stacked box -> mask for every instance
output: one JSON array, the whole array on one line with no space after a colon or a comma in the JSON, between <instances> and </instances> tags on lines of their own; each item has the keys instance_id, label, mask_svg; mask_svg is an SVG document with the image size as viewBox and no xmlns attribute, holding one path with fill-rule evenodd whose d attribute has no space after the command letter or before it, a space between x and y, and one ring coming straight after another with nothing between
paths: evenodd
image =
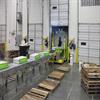
<instances>
[{"instance_id":1,"label":"stacked box","mask_svg":"<svg viewBox=\"0 0 100 100\"><path fill-rule=\"evenodd\" d=\"M0 70L8 68L8 63L5 61L0 61Z\"/></svg>"},{"instance_id":2,"label":"stacked box","mask_svg":"<svg viewBox=\"0 0 100 100\"><path fill-rule=\"evenodd\" d=\"M30 55L30 60L35 61L39 61L40 59L40 54L39 53L35 53Z\"/></svg>"},{"instance_id":3,"label":"stacked box","mask_svg":"<svg viewBox=\"0 0 100 100\"><path fill-rule=\"evenodd\" d=\"M81 75L81 85L85 91L89 94L93 95L97 95L100 94L100 66L98 66L94 64L85 64L82 66Z\"/></svg>"},{"instance_id":4,"label":"stacked box","mask_svg":"<svg viewBox=\"0 0 100 100\"><path fill-rule=\"evenodd\" d=\"M28 58L24 56L21 56L17 57L13 59L13 63L20 64L22 64L27 63L28 59Z\"/></svg>"},{"instance_id":5,"label":"stacked box","mask_svg":"<svg viewBox=\"0 0 100 100\"><path fill-rule=\"evenodd\" d=\"M48 57L49 56L49 52L47 51L45 52L40 52L40 56L41 58L44 57Z\"/></svg>"}]
</instances>

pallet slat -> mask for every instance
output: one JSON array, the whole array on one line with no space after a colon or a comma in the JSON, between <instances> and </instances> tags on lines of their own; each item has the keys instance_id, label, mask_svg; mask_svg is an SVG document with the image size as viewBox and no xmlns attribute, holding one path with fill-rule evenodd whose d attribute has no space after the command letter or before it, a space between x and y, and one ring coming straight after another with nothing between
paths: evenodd
<instances>
[{"instance_id":1,"label":"pallet slat","mask_svg":"<svg viewBox=\"0 0 100 100\"><path fill-rule=\"evenodd\" d=\"M59 71L54 71L47 76L50 78L52 78L60 80L61 79L64 77L64 73Z\"/></svg>"},{"instance_id":2,"label":"pallet slat","mask_svg":"<svg viewBox=\"0 0 100 100\"><path fill-rule=\"evenodd\" d=\"M29 91L31 92L42 96L47 97L49 93L49 92L41 90L36 88L33 88Z\"/></svg>"},{"instance_id":3,"label":"pallet slat","mask_svg":"<svg viewBox=\"0 0 100 100\"><path fill-rule=\"evenodd\" d=\"M21 100L45 100L43 98L39 98L39 97L32 95L34 96L27 94L20 99Z\"/></svg>"},{"instance_id":4,"label":"pallet slat","mask_svg":"<svg viewBox=\"0 0 100 100\"><path fill-rule=\"evenodd\" d=\"M39 89L35 88L32 88L27 94L20 99L21 100L45 100L47 97L49 93L49 92Z\"/></svg>"},{"instance_id":5,"label":"pallet slat","mask_svg":"<svg viewBox=\"0 0 100 100\"><path fill-rule=\"evenodd\" d=\"M70 67L58 67L57 70L64 72L69 72L70 71Z\"/></svg>"},{"instance_id":6,"label":"pallet slat","mask_svg":"<svg viewBox=\"0 0 100 100\"><path fill-rule=\"evenodd\" d=\"M55 80L49 79L47 79L45 80L38 85L39 87L50 91L54 91L56 88L60 83L60 82Z\"/></svg>"}]
</instances>

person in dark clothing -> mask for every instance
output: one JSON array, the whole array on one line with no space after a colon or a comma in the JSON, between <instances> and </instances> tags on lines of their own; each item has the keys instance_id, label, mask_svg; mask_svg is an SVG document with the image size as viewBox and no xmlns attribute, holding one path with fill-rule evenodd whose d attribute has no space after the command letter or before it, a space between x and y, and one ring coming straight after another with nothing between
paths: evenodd
<instances>
[{"instance_id":1,"label":"person in dark clothing","mask_svg":"<svg viewBox=\"0 0 100 100\"><path fill-rule=\"evenodd\" d=\"M45 42L45 46L48 47L48 39L46 39Z\"/></svg>"},{"instance_id":2,"label":"person in dark clothing","mask_svg":"<svg viewBox=\"0 0 100 100\"><path fill-rule=\"evenodd\" d=\"M70 44L70 49L71 49L75 50L76 48L76 46L74 42L72 41Z\"/></svg>"},{"instance_id":3,"label":"person in dark clothing","mask_svg":"<svg viewBox=\"0 0 100 100\"><path fill-rule=\"evenodd\" d=\"M4 59L4 56L2 52L0 50L0 60Z\"/></svg>"},{"instance_id":4,"label":"person in dark clothing","mask_svg":"<svg viewBox=\"0 0 100 100\"><path fill-rule=\"evenodd\" d=\"M27 37L24 38L25 43L27 43Z\"/></svg>"},{"instance_id":5,"label":"person in dark clothing","mask_svg":"<svg viewBox=\"0 0 100 100\"><path fill-rule=\"evenodd\" d=\"M59 37L59 40L58 47L61 47L62 45L61 37Z\"/></svg>"}]
</instances>

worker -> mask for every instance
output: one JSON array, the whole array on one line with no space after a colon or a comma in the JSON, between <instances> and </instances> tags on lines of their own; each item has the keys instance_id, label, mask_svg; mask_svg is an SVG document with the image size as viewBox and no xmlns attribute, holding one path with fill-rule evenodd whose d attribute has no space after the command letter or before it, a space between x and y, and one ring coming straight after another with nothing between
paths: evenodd
<instances>
[{"instance_id":1,"label":"worker","mask_svg":"<svg viewBox=\"0 0 100 100\"><path fill-rule=\"evenodd\" d=\"M48 43L49 45L48 41L48 37L46 37L45 36L44 41L45 50L48 50L48 45L49 47Z\"/></svg>"},{"instance_id":2,"label":"worker","mask_svg":"<svg viewBox=\"0 0 100 100\"><path fill-rule=\"evenodd\" d=\"M28 45L27 40L27 36L25 36L21 42L21 45Z\"/></svg>"},{"instance_id":3,"label":"worker","mask_svg":"<svg viewBox=\"0 0 100 100\"><path fill-rule=\"evenodd\" d=\"M45 45L48 49L48 39L49 38L45 39Z\"/></svg>"},{"instance_id":4,"label":"worker","mask_svg":"<svg viewBox=\"0 0 100 100\"><path fill-rule=\"evenodd\" d=\"M27 36L25 36L22 41L20 47L19 45L20 56L28 56L29 47L30 47L28 44L27 40Z\"/></svg>"},{"instance_id":5,"label":"worker","mask_svg":"<svg viewBox=\"0 0 100 100\"><path fill-rule=\"evenodd\" d=\"M62 45L62 41L60 36L59 38L58 47L61 47Z\"/></svg>"}]
</instances>

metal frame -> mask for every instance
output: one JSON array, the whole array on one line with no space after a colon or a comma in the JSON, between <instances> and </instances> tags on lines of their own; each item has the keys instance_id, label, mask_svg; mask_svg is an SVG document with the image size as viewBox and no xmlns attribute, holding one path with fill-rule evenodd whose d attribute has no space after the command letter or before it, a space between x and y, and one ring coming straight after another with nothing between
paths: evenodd
<instances>
[{"instance_id":1,"label":"metal frame","mask_svg":"<svg viewBox=\"0 0 100 100\"><path fill-rule=\"evenodd\" d=\"M44 0L42 0L42 50L43 48L43 34L44 28L43 30L44 26Z\"/></svg>"},{"instance_id":2,"label":"metal frame","mask_svg":"<svg viewBox=\"0 0 100 100\"><path fill-rule=\"evenodd\" d=\"M93 1L89 0L85 1L87 0L80 0L82 1L81 4L83 6L99 6L100 5L100 1L98 0L91 0ZM87 3L87 1L88 1L88 2Z\"/></svg>"},{"instance_id":3,"label":"metal frame","mask_svg":"<svg viewBox=\"0 0 100 100\"><path fill-rule=\"evenodd\" d=\"M29 43L29 0L27 0L27 40Z\"/></svg>"},{"instance_id":4,"label":"metal frame","mask_svg":"<svg viewBox=\"0 0 100 100\"><path fill-rule=\"evenodd\" d=\"M49 0L49 48L51 52L52 46L52 40L51 35L52 31L51 20L51 6L50 1L52 0Z\"/></svg>"},{"instance_id":5,"label":"metal frame","mask_svg":"<svg viewBox=\"0 0 100 100\"><path fill-rule=\"evenodd\" d=\"M32 88L36 86L37 86L38 83L42 80L46 78L48 74L49 73L54 70L53 66L49 66L48 63L48 59L49 61L50 57L46 58L48 57L44 57L40 59L41 60L36 62L34 61L29 61L25 64L12 64L14 63L9 64L9 68L5 69L1 71L0 72L0 90L1 88L2 92L0 92L0 100L16 100L14 99L18 100L27 92ZM12 79L13 75L17 75L14 78L13 77Z\"/></svg>"},{"instance_id":6,"label":"metal frame","mask_svg":"<svg viewBox=\"0 0 100 100\"><path fill-rule=\"evenodd\" d=\"M76 2L78 2L77 7L77 48L79 48L79 39L78 41L79 37L79 0Z\"/></svg>"}]
</instances>

